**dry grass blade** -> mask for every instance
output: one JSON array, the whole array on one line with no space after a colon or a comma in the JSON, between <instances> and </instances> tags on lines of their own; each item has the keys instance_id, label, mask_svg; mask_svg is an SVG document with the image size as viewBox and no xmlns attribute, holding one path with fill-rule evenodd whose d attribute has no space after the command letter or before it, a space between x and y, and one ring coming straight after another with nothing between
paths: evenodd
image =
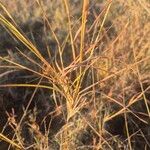
<instances>
[{"instance_id":1,"label":"dry grass blade","mask_svg":"<svg viewBox=\"0 0 150 150\"><path fill-rule=\"evenodd\" d=\"M17 144L13 141L7 138L7 137L0 133L0 139L1 139L12 145L21 150L23 148Z\"/></svg>"},{"instance_id":2,"label":"dry grass blade","mask_svg":"<svg viewBox=\"0 0 150 150\"><path fill-rule=\"evenodd\" d=\"M82 13L82 17L81 32L80 47L80 62L82 62L83 58L83 54L84 46L85 40L84 42L85 38L86 26L88 11L89 4L89 0L84 0L83 3Z\"/></svg>"}]
</instances>

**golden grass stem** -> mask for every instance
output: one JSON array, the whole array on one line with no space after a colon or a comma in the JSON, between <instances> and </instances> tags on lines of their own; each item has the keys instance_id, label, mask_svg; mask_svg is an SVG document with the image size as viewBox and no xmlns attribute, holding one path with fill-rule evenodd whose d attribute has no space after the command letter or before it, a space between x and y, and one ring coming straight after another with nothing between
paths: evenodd
<instances>
[{"instance_id":1,"label":"golden grass stem","mask_svg":"<svg viewBox=\"0 0 150 150\"><path fill-rule=\"evenodd\" d=\"M23 148L13 141L8 138L2 134L0 132L0 139L1 139L10 144L21 150L23 149Z\"/></svg>"}]
</instances>

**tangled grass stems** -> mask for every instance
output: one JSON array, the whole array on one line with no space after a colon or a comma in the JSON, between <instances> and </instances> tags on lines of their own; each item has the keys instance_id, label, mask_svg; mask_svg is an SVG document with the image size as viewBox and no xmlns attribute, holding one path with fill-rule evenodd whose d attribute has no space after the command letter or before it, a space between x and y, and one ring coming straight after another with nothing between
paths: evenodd
<instances>
[{"instance_id":1,"label":"tangled grass stems","mask_svg":"<svg viewBox=\"0 0 150 150\"><path fill-rule=\"evenodd\" d=\"M31 7L36 3L36 9L40 10L41 19L43 23L40 23L40 28L36 29L33 23L34 28L26 31L20 29L15 20L3 5L0 2L1 10L6 15L0 14L0 20L1 24L13 37L23 44L23 47L17 45L13 47L5 45L2 49L6 50L7 56L0 56L0 69L2 70L0 74L0 91L3 99L0 98L0 109L5 103L6 107L0 113L8 110L7 114L8 122L12 128L14 135L12 139L8 137L11 141L3 138L8 144L16 146L16 143L23 148L49 149L49 145L54 144L54 148L69 149L73 147L77 149L116 149L120 148L127 149L136 149L138 145L145 147L149 147L149 141L147 133L149 129L149 95L149 85L145 85L145 83L149 84L149 80L146 81L142 80L148 76L148 62L150 58L148 51L149 45L146 38L149 31L147 22L147 2L144 0L142 4L138 0L137 2L123 1L123 5L118 1L98 2L96 5L96 0L92 1L77 1L73 3L68 0L64 0L60 2L56 1L49 4L50 9L46 6L46 1L35 0L35 3L30 6ZM30 128L32 135L29 144L26 138L22 134L26 128ZM23 109L20 118L15 116L17 104ZM16 104L12 104L12 109L7 106L7 101L12 102L16 102ZM20 95L24 98L21 106L19 103ZM31 32L32 38L26 36L26 32ZM134 87L137 82L140 90L136 90ZM80 7L78 13L73 5ZM55 132L54 129L60 123L59 129ZM38 44L44 42L43 46L39 48ZM54 47L48 41L52 39ZM135 11L135 7L140 12L139 14ZM2 135L5 135L5 130L2 130ZM35 36L39 36L37 43ZM15 122L11 122L11 116ZM27 6L25 1L22 5ZM43 121L38 121L39 117ZM37 34L34 35L34 29ZM62 11L67 12L62 14ZM109 20L113 21L110 24Z\"/></svg>"}]
</instances>

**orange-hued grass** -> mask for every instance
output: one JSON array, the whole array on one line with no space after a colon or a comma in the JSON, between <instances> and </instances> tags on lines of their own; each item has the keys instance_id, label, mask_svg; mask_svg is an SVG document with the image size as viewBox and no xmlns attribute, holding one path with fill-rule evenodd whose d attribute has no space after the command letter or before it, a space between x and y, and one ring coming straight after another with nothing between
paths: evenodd
<instances>
[{"instance_id":1,"label":"orange-hued grass","mask_svg":"<svg viewBox=\"0 0 150 150\"><path fill-rule=\"evenodd\" d=\"M31 2L25 1L21 3L18 0L11 2L1 0L0 5L0 24L4 27L2 31L6 31L20 43L24 45L24 50L15 47L12 53L9 48L7 56L0 55L0 70L0 80L10 73L24 70L34 75L38 84L26 83L0 83L0 89L6 89L18 87L24 87L27 89L33 89L28 104L25 108L19 122L15 115L7 113L8 117L8 122L15 134L10 138L2 132L5 127L1 127L0 139L16 149L26 149L30 148L43 150L56 149L58 144L60 149L91 149L95 150L104 149L137 149L135 140L138 136L142 137L143 145L146 149L150 148L150 144L145 133L149 131L150 103L148 95L150 90L150 82L149 78L150 72L150 44L148 39L150 38L148 1L144 0L133 1L129 0L123 0L121 3L119 0L113 1L109 0L105 1L92 0L86 0L74 2L70 0L56 1L45 1L35 0ZM34 134L34 144L26 146L24 137L21 135L23 121L30 111L30 105L39 89L48 90L53 98L56 107L54 111L50 112L50 115L61 116L65 122L56 134L52 134L51 128L44 134L39 130L40 125L35 122L29 123L30 128ZM53 57L53 47L45 40L46 49L38 49L22 30L19 25L22 21L24 23L30 19L39 18L43 21L45 38L55 42L56 48L56 53ZM108 123L120 117L124 118L124 123L119 125L123 128L121 135L115 135L106 129L106 124L112 128L115 128L115 123ZM146 126L143 130L141 126L134 132L134 125L132 124ZM138 109L141 104L144 105L144 110ZM23 8L21 13L17 13L18 8ZM27 65L26 61L30 62L31 65ZM10 9L13 3L14 8ZM20 62L19 57L23 58ZM140 90L136 90L137 86ZM58 100L61 105L59 107Z\"/></svg>"}]
</instances>

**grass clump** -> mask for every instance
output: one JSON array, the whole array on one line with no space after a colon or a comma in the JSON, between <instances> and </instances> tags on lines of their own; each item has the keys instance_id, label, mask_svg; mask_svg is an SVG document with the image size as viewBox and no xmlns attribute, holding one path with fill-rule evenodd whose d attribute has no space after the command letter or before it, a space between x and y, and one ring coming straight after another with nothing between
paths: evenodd
<instances>
[{"instance_id":1,"label":"grass clump","mask_svg":"<svg viewBox=\"0 0 150 150\"><path fill-rule=\"evenodd\" d=\"M129 0L119 1L77 0L73 2L68 0L58 1L47 0L43 1L36 0L31 2L27 1L21 2L17 0L13 2L1 1L0 6L1 42L0 43L0 140L0 149L37 149L41 150L56 149L130 149L150 149L149 133L150 127L149 121L150 117L149 102L150 93L149 80L150 59L149 42L149 17L148 4L147 0L132 2ZM13 9L9 9L14 5ZM18 9L20 13L17 13Z\"/></svg>"}]
</instances>

